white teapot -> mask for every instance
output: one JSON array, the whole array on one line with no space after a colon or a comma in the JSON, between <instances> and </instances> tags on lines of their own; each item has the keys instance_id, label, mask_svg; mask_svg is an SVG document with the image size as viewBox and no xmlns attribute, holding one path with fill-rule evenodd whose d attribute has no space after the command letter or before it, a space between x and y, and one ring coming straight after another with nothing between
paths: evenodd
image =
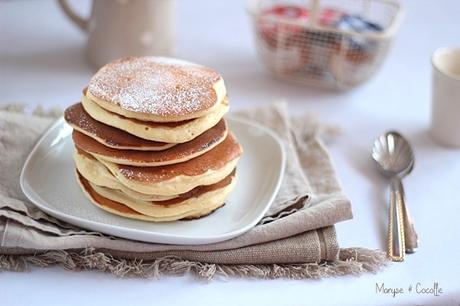
<instances>
[{"instance_id":1,"label":"white teapot","mask_svg":"<svg viewBox=\"0 0 460 306\"><path fill-rule=\"evenodd\" d=\"M174 49L174 0L93 0L91 13L89 19L84 19L73 11L66 0L57 0L66 15L80 28L88 34L87 55L90 62L98 68L115 59L127 56L137 56L158 55L167 56L172 54Z\"/></svg>"}]
</instances>

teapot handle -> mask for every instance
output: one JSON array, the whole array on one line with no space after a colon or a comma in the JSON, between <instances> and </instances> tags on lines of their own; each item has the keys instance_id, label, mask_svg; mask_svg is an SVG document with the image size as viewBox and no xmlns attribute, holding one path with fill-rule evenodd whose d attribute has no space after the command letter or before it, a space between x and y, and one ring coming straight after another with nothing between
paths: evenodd
<instances>
[{"instance_id":1,"label":"teapot handle","mask_svg":"<svg viewBox=\"0 0 460 306\"><path fill-rule=\"evenodd\" d=\"M88 26L89 22L88 19L85 19L80 16L74 12L74 11L71 7L66 0L58 0L58 2L61 8L68 18L77 26L83 31L86 32L88 31Z\"/></svg>"}]
</instances>

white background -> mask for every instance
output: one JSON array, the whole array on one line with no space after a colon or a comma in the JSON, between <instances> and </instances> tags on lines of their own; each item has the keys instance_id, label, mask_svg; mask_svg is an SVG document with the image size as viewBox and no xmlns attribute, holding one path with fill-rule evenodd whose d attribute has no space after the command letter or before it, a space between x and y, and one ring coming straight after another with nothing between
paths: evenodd
<instances>
[{"instance_id":1,"label":"white background","mask_svg":"<svg viewBox=\"0 0 460 306\"><path fill-rule=\"evenodd\" d=\"M228 87L232 109L268 104L276 100L287 99L292 113L307 110L315 111L323 122L339 125L343 134L328 145L341 182L353 205L354 219L337 225L339 242L342 247L359 246L373 248L385 248L386 214L386 181L379 177L369 156L373 138L386 129L398 129L408 137L414 146L417 159L415 169L405 182L407 196L420 239L419 252L377 274L312 281L228 279L210 282L198 281L190 277L154 279L120 279L98 272L70 273L59 268L33 269L28 273L0 273L0 305L111 305L192 304L196 305L331 304L367 305L372 304L460 304L459 192L460 151L444 148L433 143L428 134L430 107L430 55L437 47L460 45L460 1L404 1L406 15L399 34L384 66L375 78L358 89L343 93L329 92L281 82L270 77L255 55L249 19L244 10L245 1L177 1L177 56L213 67L222 73ZM85 35L66 20L54 1L0 1L0 104L17 102L48 107L59 106L63 108L79 99L80 93L93 72L84 59ZM376 293L375 286L383 281L387 287L408 287L419 282L429 288L437 281L445 293L438 297L407 292L396 297ZM78 2L80 12L88 12L88 2Z\"/></svg>"}]
</instances>

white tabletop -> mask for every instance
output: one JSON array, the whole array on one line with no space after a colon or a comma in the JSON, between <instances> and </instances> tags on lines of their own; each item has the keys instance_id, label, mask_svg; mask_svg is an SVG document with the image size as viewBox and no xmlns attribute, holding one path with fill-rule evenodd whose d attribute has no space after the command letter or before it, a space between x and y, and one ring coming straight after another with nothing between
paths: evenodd
<instances>
[{"instance_id":1,"label":"white tabletop","mask_svg":"<svg viewBox=\"0 0 460 306\"><path fill-rule=\"evenodd\" d=\"M197 305L330 304L368 305L373 304L458 304L460 300L460 260L458 192L459 188L460 152L435 145L427 134L430 111L430 56L433 50L442 46L460 45L459 1L405 1L406 15L399 34L384 66L375 78L361 87L345 93L329 92L281 82L271 78L256 57L249 20L244 10L244 1L177 1L177 56L213 67L224 75L233 109L266 104L282 99L287 100L293 113L305 110L315 111L323 122L339 125L343 131L342 135L328 145L343 188L353 202L354 219L337 225L339 243L343 247L359 246L373 249L385 247L386 215L386 181L378 176L370 158L370 150L373 138L386 129L398 129L408 137L414 146L417 160L415 169L405 181L408 202L421 240L419 252L377 274L312 281L229 279L208 283L188 277L153 279L118 279L104 273L94 272L71 273L58 268L34 269L29 273L0 273L1 291L0 304L5 305L124 305L179 304L192 303ZM68 22L53 1L1 1L0 9L0 104L19 102L35 105L63 107L78 100L82 89L93 72L84 59L85 35ZM409 286L416 287L417 283L430 288L437 282L443 291L440 297L408 291ZM404 293L393 297L389 294L376 293L376 284L384 283L387 288L404 288ZM80 2L80 11L88 9L88 2Z\"/></svg>"}]
</instances>

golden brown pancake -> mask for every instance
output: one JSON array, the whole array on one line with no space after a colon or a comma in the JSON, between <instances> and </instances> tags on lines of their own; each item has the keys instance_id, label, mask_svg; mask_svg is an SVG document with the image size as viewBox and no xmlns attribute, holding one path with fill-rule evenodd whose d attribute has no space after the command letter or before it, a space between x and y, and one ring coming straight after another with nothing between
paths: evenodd
<instances>
[{"instance_id":1,"label":"golden brown pancake","mask_svg":"<svg viewBox=\"0 0 460 306\"><path fill-rule=\"evenodd\" d=\"M153 204L146 204L147 206L142 209L147 209L148 213L156 210L156 216L152 216L146 215L126 205L112 199L110 199L96 192L95 188L99 188L93 185L76 171L78 181L82 189L91 202L100 208L114 214L129 218L147 221L160 222L172 221L184 219L184 220L195 219L208 215L224 205L223 201L233 187L228 184L219 189L214 190L204 194L203 196L190 200L185 200L183 205L179 204L173 205L169 208L160 206L152 210L148 210L148 206L154 206ZM226 193L220 196L215 192L218 192L222 190ZM192 205L192 209L183 209L187 207ZM206 202L201 203L201 199ZM233 183L230 178L230 184ZM178 211L177 215L174 211ZM105 190L106 192L111 190Z\"/></svg>"},{"instance_id":2,"label":"golden brown pancake","mask_svg":"<svg viewBox=\"0 0 460 306\"><path fill-rule=\"evenodd\" d=\"M134 124L141 124L150 128L173 128L182 126L191 122L196 118L189 119L185 119L180 121L176 121L166 122L160 121L144 120L125 116L116 112L110 110L102 107L97 103L92 100L88 97L88 88L84 88L82 92L83 93L82 98L82 105L85 109L85 100L89 104L94 105L94 107L99 108L108 113L115 118L119 118L125 120Z\"/></svg>"},{"instance_id":3,"label":"golden brown pancake","mask_svg":"<svg viewBox=\"0 0 460 306\"><path fill-rule=\"evenodd\" d=\"M170 200L164 201L145 201L131 198L119 190L99 186L90 182L90 184L95 191L101 195L112 200L119 202L141 213L153 216L159 216L156 214L169 211L174 213L175 210L186 210L202 208L206 208L207 204L201 200L206 194L208 198L212 198L212 194L218 194L227 187L233 187L236 180L235 175L236 171L234 170L231 174L219 182L206 186L198 186L192 191Z\"/></svg>"},{"instance_id":4,"label":"golden brown pancake","mask_svg":"<svg viewBox=\"0 0 460 306\"><path fill-rule=\"evenodd\" d=\"M103 108L83 95L81 99L85 111L93 118L98 121L103 123L125 131L138 137L149 140L171 143L181 143L190 141L218 123L229 109L228 102L226 98L219 103L210 113L198 118L176 122L161 122L145 121L129 118L107 110Z\"/></svg>"},{"instance_id":5,"label":"golden brown pancake","mask_svg":"<svg viewBox=\"0 0 460 306\"><path fill-rule=\"evenodd\" d=\"M82 177L78 171L76 171L78 180L81 185L81 186L86 193L91 197L93 201L97 202L99 205L108 207L109 208L113 209L122 213L124 213L136 215L141 215L141 214L120 203L106 199L101 196L100 196L95 192L94 191L90 185L90 184L83 176Z\"/></svg>"},{"instance_id":6,"label":"golden brown pancake","mask_svg":"<svg viewBox=\"0 0 460 306\"><path fill-rule=\"evenodd\" d=\"M211 191L217 188L223 187L226 182L228 182L229 177L235 176L235 170L226 178L216 184L205 186L199 186L185 193L168 197L153 195L142 194L130 189L118 182L118 180L109 172L107 168L90 154L77 148L74 157L77 170L81 176L82 176L91 183L95 185L112 189L119 190L129 197L133 199L149 202L160 205L160 202L165 205L172 205L189 198L198 196L203 193Z\"/></svg>"},{"instance_id":7,"label":"golden brown pancake","mask_svg":"<svg viewBox=\"0 0 460 306\"><path fill-rule=\"evenodd\" d=\"M187 161L211 150L225 139L227 135L227 125L223 118L218 124L192 140L188 142L176 145L170 149L159 151L145 151L121 150L110 148L79 132L74 130L72 135L75 145L82 150L90 153L98 158L119 164L137 166L158 166L174 164Z\"/></svg>"},{"instance_id":8,"label":"golden brown pancake","mask_svg":"<svg viewBox=\"0 0 460 306\"><path fill-rule=\"evenodd\" d=\"M135 199L146 201L162 201L171 199L177 197L177 195L167 196L161 196L153 194L144 194L133 190L120 183L110 171L100 162L90 154L76 148L74 159L77 170L83 177L92 183L99 186L120 190L128 196Z\"/></svg>"},{"instance_id":9,"label":"golden brown pancake","mask_svg":"<svg viewBox=\"0 0 460 306\"><path fill-rule=\"evenodd\" d=\"M221 76L212 69L191 63L175 59L156 57L128 57L111 62L100 69L91 79L89 83L87 97L102 107L126 117L149 121L162 122L172 122L201 117L212 111L226 95L226 90Z\"/></svg>"},{"instance_id":10,"label":"golden brown pancake","mask_svg":"<svg viewBox=\"0 0 460 306\"><path fill-rule=\"evenodd\" d=\"M80 102L69 107L65 110L64 117L67 123L72 126L73 129L90 137L91 137L103 145L116 149L127 150L143 150L154 151L167 149L173 147L175 144L147 140L128 133L124 131L97 121L90 116L84 109Z\"/></svg>"},{"instance_id":11,"label":"golden brown pancake","mask_svg":"<svg viewBox=\"0 0 460 306\"><path fill-rule=\"evenodd\" d=\"M154 167L140 167L116 164L101 159L96 157L99 161L103 163L121 183L129 188L142 193L162 195L175 195L183 193L201 185L211 185L223 179L233 171L242 153L242 148L232 133L228 133L226 139L211 150L202 155L185 162L170 165Z\"/></svg>"},{"instance_id":12,"label":"golden brown pancake","mask_svg":"<svg viewBox=\"0 0 460 306\"><path fill-rule=\"evenodd\" d=\"M196 187L190 191L179 195L175 198L163 201L149 201L150 204L155 205L161 205L167 207L171 206L178 205L191 198L199 198L202 194L214 191L225 187L231 184L236 174L236 169L234 169L231 174L230 174L222 180L214 184L201 186Z\"/></svg>"}]
</instances>

